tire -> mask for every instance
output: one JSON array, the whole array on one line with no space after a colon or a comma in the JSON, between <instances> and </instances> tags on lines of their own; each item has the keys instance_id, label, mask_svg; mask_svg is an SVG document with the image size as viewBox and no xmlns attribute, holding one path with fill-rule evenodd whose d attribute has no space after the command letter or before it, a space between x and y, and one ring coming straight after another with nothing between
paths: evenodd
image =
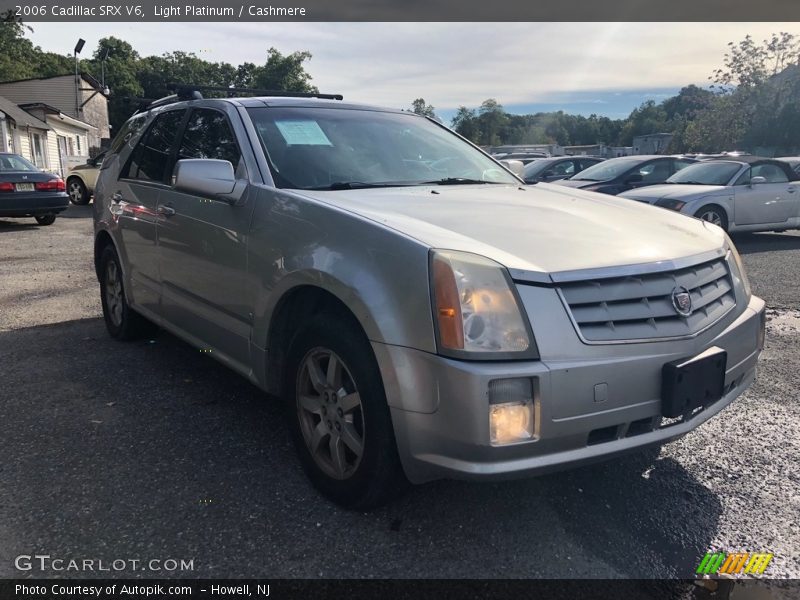
<instances>
[{"instance_id":1,"label":"tire","mask_svg":"<svg viewBox=\"0 0 800 600\"><path fill-rule=\"evenodd\" d=\"M52 214L47 214L49 215L36 216L35 219L40 226L48 226L54 223L56 219L56 215Z\"/></svg>"},{"instance_id":2,"label":"tire","mask_svg":"<svg viewBox=\"0 0 800 600\"><path fill-rule=\"evenodd\" d=\"M728 228L728 220L727 215L724 209L717 205L706 205L695 212L694 216L717 225L727 232Z\"/></svg>"},{"instance_id":3,"label":"tire","mask_svg":"<svg viewBox=\"0 0 800 600\"><path fill-rule=\"evenodd\" d=\"M89 203L90 197L87 189L82 180L76 177L72 177L67 180L67 191L71 203L77 205L85 205Z\"/></svg>"},{"instance_id":4,"label":"tire","mask_svg":"<svg viewBox=\"0 0 800 600\"><path fill-rule=\"evenodd\" d=\"M303 468L312 483L324 496L345 508L365 510L377 507L402 494L408 484L399 461L390 414L377 362L365 335L352 320L328 312L319 314L302 326L290 343L284 377L283 401L291 434Z\"/></svg>"},{"instance_id":5,"label":"tire","mask_svg":"<svg viewBox=\"0 0 800 600\"><path fill-rule=\"evenodd\" d=\"M112 245L108 245L101 251L99 274L102 309L105 323L110 336L121 341L133 340L151 335L157 331L156 326L132 309L127 302L120 263L117 253Z\"/></svg>"}]
</instances>

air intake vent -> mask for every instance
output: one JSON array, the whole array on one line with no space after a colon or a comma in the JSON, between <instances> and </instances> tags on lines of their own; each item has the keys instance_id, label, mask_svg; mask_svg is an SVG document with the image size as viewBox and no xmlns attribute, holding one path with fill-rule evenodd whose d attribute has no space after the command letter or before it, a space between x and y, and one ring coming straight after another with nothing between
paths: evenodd
<instances>
[{"instance_id":1,"label":"air intake vent","mask_svg":"<svg viewBox=\"0 0 800 600\"><path fill-rule=\"evenodd\" d=\"M700 265L667 272L577 282L562 285L560 291L583 338L591 342L634 341L691 336L701 331L721 318L735 306L735 295L725 259L717 259ZM691 307L688 316L681 315L673 295L687 291L691 298Z\"/></svg>"}]
</instances>

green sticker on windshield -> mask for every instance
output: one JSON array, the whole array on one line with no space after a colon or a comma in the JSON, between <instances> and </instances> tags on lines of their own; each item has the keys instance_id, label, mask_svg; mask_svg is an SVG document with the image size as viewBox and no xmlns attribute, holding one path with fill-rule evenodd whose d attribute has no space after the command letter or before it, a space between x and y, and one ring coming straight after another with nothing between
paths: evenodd
<instances>
[{"instance_id":1,"label":"green sticker on windshield","mask_svg":"<svg viewBox=\"0 0 800 600\"><path fill-rule=\"evenodd\" d=\"M313 120L276 120L275 123L285 141L290 145L314 145L333 146L317 122Z\"/></svg>"}]
</instances>

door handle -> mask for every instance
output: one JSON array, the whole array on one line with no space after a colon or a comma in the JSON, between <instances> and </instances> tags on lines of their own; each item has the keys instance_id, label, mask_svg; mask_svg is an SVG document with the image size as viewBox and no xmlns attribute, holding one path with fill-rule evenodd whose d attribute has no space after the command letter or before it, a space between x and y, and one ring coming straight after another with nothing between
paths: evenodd
<instances>
[{"instance_id":1,"label":"door handle","mask_svg":"<svg viewBox=\"0 0 800 600\"><path fill-rule=\"evenodd\" d=\"M159 205L157 209L158 214L168 217L174 216L176 214L176 210L172 207L168 205Z\"/></svg>"},{"instance_id":2,"label":"door handle","mask_svg":"<svg viewBox=\"0 0 800 600\"><path fill-rule=\"evenodd\" d=\"M789 192L787 193L795 193L796 189L795 187L789 187L787 191Z\"/></svg>"}]
</instances>

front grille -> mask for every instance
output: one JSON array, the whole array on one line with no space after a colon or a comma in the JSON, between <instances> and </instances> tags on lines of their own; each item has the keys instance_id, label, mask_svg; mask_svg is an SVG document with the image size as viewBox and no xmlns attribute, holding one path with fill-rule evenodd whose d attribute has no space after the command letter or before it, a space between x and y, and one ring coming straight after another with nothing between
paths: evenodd
<instances>
[{"instance_id":1,"label":"front grille","mask_svg":"<svg viewBox=\"0 0 800 600\"><path fill-rule=\"evenodd\" d=\"M588 341L603 342L642 340L690 336L701 331L718 320L735 306L735 296L727 264L723 258L672 271L614 278L599 279L563 284L560 291L583 338ZM689 291L692 299L692 313L687 317L680 315L672 304L672 292L681 286Z\"/></svg>"}]
</instances>

